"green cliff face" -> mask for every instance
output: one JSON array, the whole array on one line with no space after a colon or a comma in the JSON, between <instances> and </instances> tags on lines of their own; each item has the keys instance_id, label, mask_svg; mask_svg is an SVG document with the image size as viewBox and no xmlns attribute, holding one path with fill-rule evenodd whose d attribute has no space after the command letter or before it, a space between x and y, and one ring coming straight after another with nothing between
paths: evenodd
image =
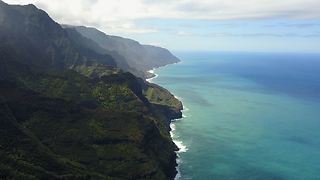
<instances>
[{"instance_id":1,"label":"green cliff face","mask_svg":"<svg viewBox=\"0 0 320 180\"><path fill-rule=\"evenodd\" d=\"M155 106L158 111L160 110L168 119L175 119L182 118L182 114L181 111L183 107L182 103L177 99L167 90L155 84L149 83L148 83L143 92L144 92L145 97Z\"/></svg>"},{"instance_id":2,"label":"green cliff face","mask_svg":"<svg viewBox=\"0 0 320 180\"><path fill-rule=\"evenodd\" d=\"M9 177L16 178L15 170L11 163L18 163L27 164L31 170L19 168L18 172L26 176L43 177L57 177L77 174L82 177L88 176L124 178L164 178L172 176L172 170L175 160L175 146L171 141L169 134L165 129L165 120L153 115L151 109L144 99L140 99L138 94L126 83L115 83L102 79L90 79L73 72L65 72L64 74L54 75L46 75L42 74L35 77L23 77L14 84L7 81L1 81L1 87L0 91L2 102L1 123L7 123L1 126L2 130L1 143L1 153L10 158L3 164L2 175ZM61 172L47 164L50 159L59 162L58 168L66 166ZM23 134L25 140L15 137L16 133ZM43 152L45 157L39 158L37 151ZM12 126L17 129L8 132L8 126ZM41 173L36 169L41 167ZM36 148L30 151L29 148Z\"/></svg>"},{"instance_id":3,"label":"green cliff face","mask_svg":"<svg viewBox=\"0 0 320 180\"><path fill-rule=\"evenodd\" d=\"M0 1L0 134L0 179L141 179L171 179L175 176L176 156L174 152L177 148L170 137L168 124L169 120L178 116L182 106L169 92L158 86L149 84L131 74L122 71L118 61L106 51L98 51L97 43L87 44L89 40L76 33L65 31L44 12L31 5L25 6L10 6ZM121 66L127 66L123 61Z\"/></svg>"},{"instance_id":4,"label":"green cliff face","mask_svg":"<svg viewBox=\"0 0 320 180\"><path fill-rule=\"evenodd\" d=\"M104 33L96 29L82 26L70 26L64 25L65 29L74 30L76 31L85 37L95 42L106 51L115 53L116 54L120 54L121 58L114 56L116 61L126 62L127 66L122 68L123 69L134 74L139 77L144 78L148 77L148 73L146 71L169 64L176 63L180 61L179 59L172 54L166 49L159 47L147 45L143 45L138 42L134 40L120 37L107 35Z\"/></svg>"}]
</instances>

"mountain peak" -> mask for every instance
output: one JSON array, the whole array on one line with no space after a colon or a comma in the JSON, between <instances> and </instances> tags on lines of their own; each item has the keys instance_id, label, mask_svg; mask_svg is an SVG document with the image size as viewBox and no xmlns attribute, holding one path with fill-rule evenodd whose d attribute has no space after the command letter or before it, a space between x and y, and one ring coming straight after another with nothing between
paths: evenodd
<instances>
[{"instance_id":1,"label":"mountain peak","mask_svg":"<svg viewBox=\"0 0 320 180\"><path fill-rule=\"evenodd\" d=\"M0 0L0 8L7 6L9 5L4 2Z\"/></svg>"},{"instance_id":2,"label":"mountain peak","mask_svg":"<svg viewBox=\"0 0 320 180\"><path fill-rule=\"evenodd\" d=\"M5 5L1 1L0 8L0 124L0 179L173 179L176 173L176 147L170 138L169 127L170 119L174 119L176 114L181 116L171 104L171 100L178 101L174 96L157 87L153 86L149 92L150 97L159 97L152 92L160 92L161 98L170 100L170 104L157 104L153 98L150 102L145 93L149 88L148 84L129 73L122 72L119 68L125 66L125 62L120 67L113 57L122 60L121 54L105 50L92 40L84 37L74 29L64 29L50 18L46 13L32 5Z\"/></svg>"},{"instance_id":3,"label":"mountain peak","mask_svg":"<svg viewBox=\"0 0 320 180\"><path fill-rule=\"evenodd\" d=\"M27 7L31 7L29 8L39 9L33 4L28 4L24 6Z\"/></svg>"}]
</instances>

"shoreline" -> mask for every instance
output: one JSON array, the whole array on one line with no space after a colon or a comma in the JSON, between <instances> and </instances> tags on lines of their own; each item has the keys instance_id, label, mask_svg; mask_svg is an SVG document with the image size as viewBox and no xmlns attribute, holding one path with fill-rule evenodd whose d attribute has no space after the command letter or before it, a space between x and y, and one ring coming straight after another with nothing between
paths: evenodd
<instances>
[{"instance_id":1,"label":"shoreline","mask_svg":"<svg viewBox=\"0 0 320 180\"><path fill-rule=\"evenodd\" d=\"M182 63L182 61L178 61L180 62L177 62L169 64L163 65L164 66L155 67L150 70L146 71L147 73L152 74L151 77L147 78L146 79L147 82L152 83L152 80L158 77L158 74L155 74L154 72L156 69L163 68L167 66L177 64Z\"/></svg>"},{"instance_id":2,"label":"shoreline","mask_svg":"<svg viewBox=\"0 0 320 180\"><path fill-rule=\"evenodd\" d=\"M151 69L153 70L146 71L151 74L153 75L151 77L146 79L147 82L152 83L152 80L158 77L158 74L155 74L154 71L156 68Z\"/></svg>"},{"instance_id":3,"label":"shoreline","mask_svg":"<svg viewBox=\"0 0 320 180\"><path fill-rule=\"evenodd\" d=\"M175 151L176 155L177 155L176 162L177 164L176 169L177 173L175 177L174 176L174 180L177 180L181 178L181 173L179 169L179 165L180 166L182 162L181 162L179 154L182 153L187 152L188 150L187 146L183 144L183 142L177 139L177 138L174 133L176 131L176 127L175 123L182 120L187 117L184 113L184 112L189 110L189 109L185 107L181 97L178 97L174 95L174 97L180 101L183 105L183 109L181 110L182 114L182 117L177 119L171 119L170 124L170 135L174 144L178 147L178 151ZM165 66L177 64L182 62L180 60L180 62L169 64L156 68L154 68L148 71L147 72L154 75L151 77L146 79L147 82L152 83L153 83L153 80L160 76L154 72L156 71L154 70L161 68L165 67ZM168 88L167 90L169 91Z\"/></svg>"}]
</instances>

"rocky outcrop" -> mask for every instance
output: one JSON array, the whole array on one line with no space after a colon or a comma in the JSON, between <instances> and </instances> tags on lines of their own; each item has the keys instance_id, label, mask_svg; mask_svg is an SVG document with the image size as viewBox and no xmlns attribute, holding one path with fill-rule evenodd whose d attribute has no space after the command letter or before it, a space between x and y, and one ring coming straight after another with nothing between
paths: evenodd
<instances>
[{"instance_id":1,"label":"rocky outcrop","mask_svg":"<svg viewBox=\"0 0 320 180\"><path fill-rule=\"evenodd\" d=\"M157 109L161 110L166 116L170 123L172 119L177 119L182 118L182 114L181 110L183 110L183 106L181 102L173 95L166 89L162 87L152 83L147 83L147 85L144 89L144 93L146 97L156 108Z\"/></svg>"}]
</instances>

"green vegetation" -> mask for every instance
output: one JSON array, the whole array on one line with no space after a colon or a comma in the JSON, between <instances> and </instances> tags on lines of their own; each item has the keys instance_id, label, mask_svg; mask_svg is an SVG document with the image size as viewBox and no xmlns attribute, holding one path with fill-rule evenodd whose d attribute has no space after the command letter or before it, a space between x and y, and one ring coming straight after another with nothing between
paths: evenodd
<instances>
[{"instance_id":1,"label":"green vegetation","mask_svg":"<svg viewBox=\"0 0 320 180\"><path fill-rule=\"evenodd\" d=\"M63 26L68 31L76 31L93 42L87 42L86 44L97 51L101 52L101 48L106 52L106 51L113 56L120 68L133 74L138 77L145 78L151 75L145 72L154 68L173 63L179 62L179 59L172 54L166 49L158 47L147 45L143 45L138 42L134 40L129 39L120 37L107 35L104 33L96 29L82 26ZM102 47L98 49L97 46Z\"/></svg>"},{"instance_id":2,"label":"green vegetation","mask_svg":"<svg viewBox=\"0 0 320 180\"><path fill-rule=\"evenodd\" d=\"M182 115L181 111L183 107L182 103L177 99L167 90L157 85L148 83L144 91L144 95L153 105L155 107L154 110L159 112L162 114L164 114L167 119L177 119L182 117Z\"/></svg>"},{"instance_id":3,"label":"green vegetation","mask_svg":"<svg viewBox=\"0 0 320 180\"><path fill-rule=\"evenodd\" d=\"M0 153L0 179L172 179L176 173L176 148L170 136L168 123L183 106L168 92L154 85L148 84L131 74L120 70L112 56L98 51L95 44L85 45L86 39L78 39L80 35L73 32L67 32L57 24L44 12L31 5L25 6L10 6L0 1L0 10L3 19L0 23ZM157 99L156 93L160 94Z\"/></svg>"},{"instance_id":4,"label":"green vegetation","mask_svg":"<svg viewBox=\"0 0 320 180\"><path fill-rule=\"evenodd\" d=\"M182 106L181 102L177 99L167 90L161 87L154 84L149 84L149 85L145 93L146 98L147 97L149 101L155 104L157 104L169 106L173 108L181 109L182 107Z\"/></svg>"},{"instance_id":5,"label":"green vegetation","mask_svg":"<svg viewBox=\"0 0 320 180\"><path fill-rule=\"evenodd\" d=\"M7 122L2 130L4 136L15 145L11 148L5 143L1 141L1 153L8 154L9 161L19 167L18 174L22 172L25 176L48 177L61 177L67 174L77 174L82 177L93 176L125 178L134 177L146 178L151 177L169 177L168 170L160 165L158 159L163 159L166 163L174 161L175 155L173 151L175 147L165 129L160 129L166 120L157 118L151 113L151 108L130 89L128 84L120 84L110 83L101 79L91 79L74 72L68 72L57 75L42 75L35 78L23 76L16 81L19 85L9 83L1 80L0 92L4 106L9 107L2 114L1 119ZM17 178L10 163L1 164L6 170L1 176ZM12 134L22 133L24 137L23 144L15 137L8 136L8 125L17 127ZM65 166L65 170L57 171L54 166L51 170L46 165L51 159L57 163L59 168ZM34 153L29 146L34 147L36 151L45 152L44 157L33 157ZM20 169L21 162L30 168L37 168L30 170ZM43 171L38 170L38 166Z\"/></svg>"}]
</instances>

